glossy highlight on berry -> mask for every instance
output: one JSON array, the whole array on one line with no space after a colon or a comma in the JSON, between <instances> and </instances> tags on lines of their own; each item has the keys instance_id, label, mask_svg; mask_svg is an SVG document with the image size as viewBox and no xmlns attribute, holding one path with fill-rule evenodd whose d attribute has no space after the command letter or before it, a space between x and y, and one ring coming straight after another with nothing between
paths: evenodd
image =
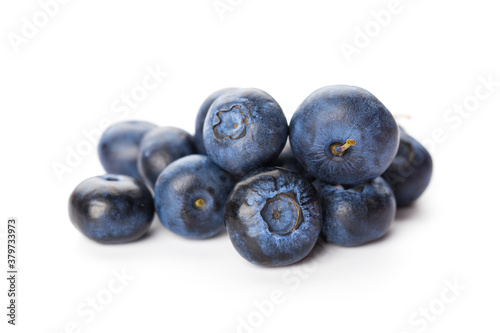
<instances>
[{"instance_id":1,"label":"glossy highlight on berry","mask_svg":"<svg viewBox=\"0 0 500 333\"><path fill-rule=\"evenodd\" d=\"M107 174L107 175L94 177L87 179L78 185L72 193L69 200L69 217L74 226L88 238L103 244L114 244L134 241L146 234L152 222L154 215L154 201L147 187L138 180L125 175Z\"/></svg>"}]
</instances>

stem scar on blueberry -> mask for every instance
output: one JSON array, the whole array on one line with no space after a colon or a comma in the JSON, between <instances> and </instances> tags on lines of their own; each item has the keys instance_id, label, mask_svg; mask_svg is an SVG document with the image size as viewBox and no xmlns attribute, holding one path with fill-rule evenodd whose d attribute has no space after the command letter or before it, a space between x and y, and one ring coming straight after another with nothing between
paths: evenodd
<instances>
[{"instance_id":1,"label":"stem scar on blueberry","mask_svg":"<svg viewBox=\"0 0 500 333\"><path fill-rule=\"evenodd\" d=\"M277 235L287 235L291 233L299 227L303 219L300 207L298 205L294 197L286 193L278 193L275 197L267 199L264 207L261 211L261 216L266 223L270 232Z\"/></svg>"},{"instance_id":2,"label":"stem scar on blueberry","mask_svg":"<svg viewBox=\"0 0 500 333\"><path fill-rule=\"evenodd\" d=\"M329 148L330 152L334 155L337 156L343 156L349 147L354 146L356 145L356 141L352 139L348 139L345 144L342 145L341 143L337 142L331 144Z\"/></svg>"},{"instance_id":3,"label":"stem scar on blueberry","mask_svg":"<svg viewBox=\"0 0 500 333\"><path fill-rule=\"evenodd\" d=\"M201 198L197 199L195 202L195 206L198 208L202 208L205 204L205 200Z\"/></svg>"},{"instance_id":4,"label":"stem scar on blueberry","mask_svg":"<svg viewBox=\"0 0 500 333\"><path fill-rule=\"evenodd\" d=\"M214 134L218 139L228 138L231 140L236 140L241 138L245 136L246 134L248 122L247 116L245 114L238 105L232 105L230 109L225 110L221 110L216 113L216 123L212 126ZM228 117L226 122L223 122L223 118L224 116ZM235 113L223 115L225 113L229 113L232 111ZM235 118L241 118L241 122L239 119L233 119ZM239 123L243 124L240 128Z\"/></svg>"}]
</instances>

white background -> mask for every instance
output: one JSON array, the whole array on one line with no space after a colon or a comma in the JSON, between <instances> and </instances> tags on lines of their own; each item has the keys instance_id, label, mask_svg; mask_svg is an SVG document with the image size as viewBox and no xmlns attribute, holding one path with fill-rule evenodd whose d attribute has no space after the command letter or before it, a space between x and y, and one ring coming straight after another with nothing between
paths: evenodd
<instances>
[{"instance_id":1,"label":"white background","mask_svg":"<svg viewBox=\"0 0 500 333\"><path fill-rule=\"evenodd\" d=\"M2 234L9 216L19 218L19 325L13 328L6 324L6 279L1 284L1 330L8 326L11 332L123 332L238 332L284 332L495 332L499 330L499 274L498 161L500 89L500 59L498 6L491 0L461 1L401 0L397 12L380 28L371 13L391 8L389 0L365 1L305 1L221 0L231 8L220 16L212 1L120 1L73 0L64 5L45 23L39 2L32 0L2 2L0 6L0 66L1 204ZM194 121L198 107L209 93L227 86L258 87L270 93L280 103L289 118L308 93L329 84L353 84L370 90L386 105L413 136L426 143L433 155L436 170L430 188L413 207L399 211L389 235L379 242L356 248L329 246L305 262L289 267L270 269L253 266L238 255L225 234L206 241L185 240L164 229L156 219L147 238L127 245L103 246L85 239L70 223L67 213L67 197L81 180L102 173L94 145L59 178L53 168L56 163L66 164L68 150L90 146L83 131L96 131L103 120L141 119L194 131ZM149 68L157 68L170 74L134 108L115 111L122 95L138 90ZM113 272L123 270L134 278L109 300L108 284L115 282ZM11 42L35 16L43 26L15 47ZM95 296L108 303L92 316L86 303ZM348 61L340 46L348 44L360 46ZM279 304L269 306L270 294L282 292ZM432 318L423 320L417 312L430 306ZM455 282L467 288L453 293L446 285ZM5 268L5 237L3 233L0 258ZM371 29L368 42L358 35L365 27ZM498 82L489 92L480 79ZM469 103L462 114L448 109ZM265 317L254 302L266 305ZM478 88L482 100L474 97ZM77 309L88 311L82 317Z\"/></svg>"}]
</instances>

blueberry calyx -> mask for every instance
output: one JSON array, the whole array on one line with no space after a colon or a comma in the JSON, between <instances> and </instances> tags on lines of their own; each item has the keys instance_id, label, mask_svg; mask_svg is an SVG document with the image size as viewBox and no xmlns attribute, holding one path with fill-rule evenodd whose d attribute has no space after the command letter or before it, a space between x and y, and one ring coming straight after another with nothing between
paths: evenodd
<instances>
[{"instance_id":1,"label":"blueberry calyx","mask_svg":"<svg viewBox=\"0 0 500 333\"><path fill-rule=\"evenodd\" d=\"M213 125L213 130L216 137L220 139L226 138L226 137L234 141L243 137L247 134L246 133L248 122L248 118L238 105L233 105L230 109L226 110L220 110L216 115L218 122Z\"/></svg>"},{"instance_id":2,"label":"blueberry calyx","mask_svg":"<svg viewBox=\"0 0 500 333\"><path fill-rule=\"evenodd\" d=\"M268 228L271 233L283 236L291 233L299 227L303 219L301 210L294 197L293 194L287 193L279 193L273 197L266 200L266 203L260 213L263 219L268 226Z\"/></svg>"}]
</instances>

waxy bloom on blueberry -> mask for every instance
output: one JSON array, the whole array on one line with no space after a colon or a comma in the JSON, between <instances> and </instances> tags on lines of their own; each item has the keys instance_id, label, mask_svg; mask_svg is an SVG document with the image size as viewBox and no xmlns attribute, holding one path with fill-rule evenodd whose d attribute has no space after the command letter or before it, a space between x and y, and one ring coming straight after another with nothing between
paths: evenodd
<instances>
[{"instance_id":1,"label":"waxy bloom on blueberry","mask_svg":"<svg viewBox=\"0 0 500 333\"><path fill-rule=\"evenodd\" d=\"M261 90L255 89L231 89L218 97L211 106L206 117L203 132L203 141L208 156L219 166L233 175L241 176L257 168L268 165L279 155L285 145L288 134L288 127L286 118L280 106L270 95Z\"/></svg>"},{"instance_id":2,"label":"waxy bloom on blueberry","mask_svg":"<svg viewBox=\"0 0 500 333\"><path fill-rule=\"evenodd\" d=\"M196 117L195 126L195 133L194 138L196 147L199 154L205 154L206 156L206 151L203 140L203 130L205 119L210 107L217 98L224 93L235 88L224 88L216 91L207 97L200 107Z\"/></svg>"},{"instance_id":3,"label":"waxy bloom on blueberry","mask_svg":"<svg viewBox=\"0 0 500 333\"><path fill-rule=\"evenodd\" d=\"M194 139L190 134L183 130L173 127L160 127L152 130L145 134L140 143L138 155L138 169L141 177L148 186L153 189L158 176L167 165L180 158L195 153Z\"/></svg>"},{"instance_id":4,"label":"waxy bloom on blueberry","mask_svg":"<svg viewBox=\"0 0 500 333\"><path fill-rule=\"evenodd\" d=\"M317 240L321 227L321 211L319 199L316 191L312 184L300 175L289 170L278 168L265 168L254 171L239 181L227 201L225 208L225 216L226 228L233 245L242 257L255 264L266 266L281 266L291 264L302 259L311 251Z\"/></svg>"},{"instance_id":5,"label":"waxy bloom on blueberry","mask_svg":"<svg viewBox=\"0 0 500 333\"><path fill-rule=\"evenodd\" d=\"M231 175L220 168L205 155L190 155L175 161L165 168L158 178L155 188L155 205L158 216L164 227L179 235L190 238L209 238L219 233L223 228L224 223L223 214L224 205L228 196L234 185Z\"/></svg>"},{"instance_id":6,"label":"waxy bloom on blueberry","mask_svg":"<svg viewBox=\"0 0 500 333\"><path fill-rule=\"evenodd\" d=\"M383 177L389 184L393 190L396 198L397 205L401 207L409 205L421 196L428 186L432 177L433 164L431 156L424 146L405 132L401 130L400 144L397 154L388 169L384 172Z\"/></svg>"},{"instance_id":7,"label":"waxy bloom on blueberry","mask_svg":"<svg viewBox=\"0 0 500 333\"><path fill-rule=\"evenodd\" d=\"M318 179L333 184L344 184L351 185L360 184L379 176L387 169L397 152L399 141L399 132L398 127L392 115L378 99L367 91L361 88L349 86L327 86L314 92L304 100L292 117L290 124L290 144L295 156L308 172Z\"/></svg>"},{"instance_id":8,"label":"waxy bloom on blueberry","mask_svg":"<svg viewBox=\"0 0 500 333\"><path fill-rule=\"evenodd\" d=\"M395 216L396 206L394 195L390 187L380 176L364 184L353 186L332 185L319 181L315 183L321 198L323 217L322 234L327 241L344 246L354 246L361 245L379 238L386 234Z\"/></svg>"}]
</instances>

